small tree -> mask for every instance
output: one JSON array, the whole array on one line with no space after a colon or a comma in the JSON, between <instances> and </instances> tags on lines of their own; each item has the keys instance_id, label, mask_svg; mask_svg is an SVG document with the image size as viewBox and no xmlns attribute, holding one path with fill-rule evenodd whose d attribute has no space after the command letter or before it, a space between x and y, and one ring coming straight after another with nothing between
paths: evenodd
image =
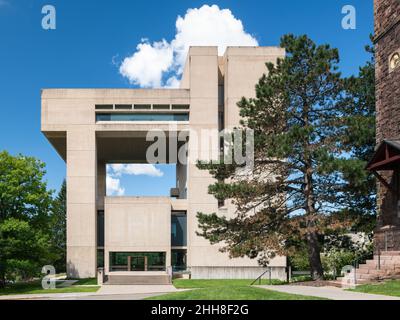
<instances>
[{"instance_id":1,"label":"small tree","mask_svg":"<svg viewBox=\"0 0 400 320\"><path fill-rule=\"evenodd\" d=\"M31 277L40 275L41 269L43 265L47 264L55 258L51 249L51 242L49 236L38 230L31 227L28 222L13 218L9 218L0 223L0 285L4 286L6 278L10 280L25 280Z\"/></svg>"},{"instance_id":2,"label":"small tree","mask_svg":"<svg viewBox=\"0 0 400 320\"><path fill-rule=\"evenodd\" d=\"M348 226L347 218L333 214L345 206L347 183L343 173L353 171L353 185L361 184L364 170L362 161L348 156L344 137L346 133L346 113L340 103L343 92L343 84L338 68L339 56L337 50L325 45L318 46L306 36L287 35L282 38L281 46L286 49L286 57L277 61L276 65L267 62L268 74L262 77L256 87L256 98L249 99L243 98L238 104L244 130L250 129L254 130L255 161L252 176L237 175L235 165L199 163L198 168L209 170L218 181L209 187L209 193L221 200L230 199L237 208L235 217L229 218L213 214L198 213L200 235L214 243L225 242L222 251L228 251L231 257L248 256L252 258L258 257L261 264L266 264L275 254L290 255L302 242L306 244L311 271L313 279L321 279L323 275L320 253L320 240L325 233L343 229Z\"/></svg>"},{"instance_id":3,"label":"small tree","mask_svg":"<svg viewBox=\"0 0 400 320\"><path fill-rule=\"evenodd\" d=\"M5 151L0 152L0 222L10 218L14 218L29 221L34 227L41 228L47 228L49 221L49 214L52 201L52 192L47 189L47 185L44 180L45 170L45 164L39 160L32 157L27 157L22 155L14 156Z\"/></svg>"},{"instance_id":4,"label":"small tree","mask_svg":"<svg viewBox=\"0 0 400 320\"><path fill-rule=\"evenodd\" d=\"M51 248L49 236L50 208L53 200L51 191L47 190L47 186L43 179L45 172L43 163L33 157L17 156L12 156L4 150L0 155L0 286L4 286L7 275L25 277L39 272L42 262L51 263L54 259Z\"/></svg>"}]
</instances>

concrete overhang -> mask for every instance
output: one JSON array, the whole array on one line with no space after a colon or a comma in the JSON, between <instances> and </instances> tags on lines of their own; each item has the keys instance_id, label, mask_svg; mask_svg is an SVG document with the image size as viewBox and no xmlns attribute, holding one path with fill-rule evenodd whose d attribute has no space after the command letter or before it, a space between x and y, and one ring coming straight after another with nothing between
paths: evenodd
<instances>
[{"instance_id":1,"label":"concrete overhang","mask_svg":"<svg viewBox=\"0 0 400 320\"><path fill-rule=\"evenodd\" d=\"M64 131L42 131L42 132L63 160L66 161L66 132Z\"/></svg>"},{"instance_id":2,"label":"concrete overhang","mask_svg":"<svg viewBox=\"0 0 400 320\"><path fill-rule=\"evenodd\" d=\"M160 100L173 103L175 99L186 99L186 103L190 97L190 89L127 89L107 88L103 89L91 88L74 89L62 88L51 88L49 89L42 89L41 98L44 99L91 99L96 100L98 104L105 103L110 103L114 101L118 101L115 103L122 103L119 101L133 101L137 103L141 99L151 100L159 102Z\"/></svg>"}]
</instances>

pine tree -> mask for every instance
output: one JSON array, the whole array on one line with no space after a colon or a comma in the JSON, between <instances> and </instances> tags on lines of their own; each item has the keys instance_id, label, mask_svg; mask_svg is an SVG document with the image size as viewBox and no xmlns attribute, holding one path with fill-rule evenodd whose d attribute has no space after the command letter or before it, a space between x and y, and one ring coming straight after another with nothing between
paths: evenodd
<instances>
[{"instance_id":1,"label":"pine tree","mask_svg":"<svg viewBox=\"0 0 400 320\"><path fill-rule=\"evenodd\" d=\"M344 97L344 84L338 69L339 57L338 50L326 45L318 46L306 36L284 35L281 40L281 46L286 49L286 58L278 60L276 64L266 63L268 73L262 77L256 86L256 98L243 98L238 104L244 130L254 129L254 166L252 174L247 176L237 175L238 165L218 164L198 162L198 168L209 170L217 182L209 186L209 193L221 200L229 199L236 206L236 214L229 218L213 213L198 213L200 234L212 243L224 242L223 251L229 252L231 257L243 257L258 258L260 264L266 265L275 254L289 255L295 251L298 245L306 244L313 279L322 279L323 271L320 255L323 234L348 228L351 221L335 213L346 207L348 183L346 174L352 173L353 187L361 186L365 177L364 162L348 153L349 149L347 142L349 110L342 102Z\"/></svg>"},{"instance_id":2,"label":"pine tree","mask_svg":"<svg viewBox=\"0 0 400 320\"><path fill-rule=\"evenodd\" d=\"M366 51L371 55L371 59L363 66L359 68L359 72L357 76L351 76L343 80L346 92L346 96L342 99L341 103L345 109L345 114L347 121L347 132L344 136L343 144L347 145L347 151L356 158L362 160L361 165L365 166L372 158L375 148L375 135L376 131L375 122L376 113L375 108L375 69L374 48L370 46L366 46ZM376 217L376 180L373 174L366 171L356 171L352 170L345 174L348 184L346 192L348 196L346 197L347 203L346 209L341 213L353 216L353 230L363 232L371 233L375 227ZM354 177L354 173L364 173L363 177ZM358 184L361 178L365 182Z\"/></svg>"}]
</instances>

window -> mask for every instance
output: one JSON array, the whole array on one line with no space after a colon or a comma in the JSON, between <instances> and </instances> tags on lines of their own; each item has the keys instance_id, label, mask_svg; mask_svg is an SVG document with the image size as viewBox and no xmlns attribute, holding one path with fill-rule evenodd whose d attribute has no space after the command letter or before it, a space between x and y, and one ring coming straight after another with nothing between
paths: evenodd
<instances>
[{"instance_id":1,"label":"window","mask_svg":"<svg viewBox=\"0 0 400 320\"><path fill-rule=\"evenodd\" d=\"M134 109L141 110L147 110L151 109L151 105L143 104L135 104L134 107Z\"/></svg>"},{"instance_id":2,"label":"window","mask_svg":"<svg viewBox=\"0 0 400 320\"><path fill-rule=\"evenodd\" d=\"M97 268L104 268L104 249L98 249L97 252Z\"/></svg>"},{"instance_id":3,"label":"window","mask_svg":"<svg viewBox=\"0 0 400 320\"><path fill-rule=\"evenodd\" d=\"M185 271L187 268L186 263L186 259L187 253L186 255L186 250L182 249L173 249L171 252L171 260L172 268L174 272Z\"/></svg>"},{"instance_id":4,"label":"window","mask_svg":"<svg viewBox=\"0 0 400 320\"><path fill-rule=\"evenodd\" d=\"M396 68L400 66L400 53L397 52L393 54L390 59L390 70L394 70Z\"/></svg>"},{"instance_id":5,"label":"window","mask_svg":"<svg viewBox=\"0 0 400 320\"><path fill-rule=\"evenodd\" d=\"M186 212L173 212L171 218L171 245L177 247L183 247L187 245L187 217Z\"/></svg>"},{"instance_id":6,"label":"window","mask_svg":"<svg viewBox=\"0 0 400 320\"><path fill-rule=\"evenodd\" d=\"M98 210L97 213L97 246L100 247L104 247L104 210Z\"/></svg>"},{"instance_id":7,"label":"window","mask_svg":"<svg viewBox=\"0 0 400 320\"><path fill-rule=\"evenodd\" d=\"M95 105L95 109L98 110L111 110L113 109L113 105L111 104L106 104L102 105Z\"/></svg>"},{"instance_id":8,"label":"window","mask_svg":"<svg viewBox=\"0 0 400 320\"><path fill-rule=\"evenodd\" d=\"M166 271L166 252L110 252L110 271Z\"/></svg>"},{"instance_id":9,"label":"window","mask_svg":"<svg viewBox=\"0 0 400 320\"><path fill-rule=\"evenodd\" d=\"M132 109L132 105L126 104L117 104L116 106L115 104L115 109L118 110L130 110Z\"/></svg>"},{"instance_id":10,"label":"window","mask_svg":"<svg viewBox=\"0 0 400 320\"><path fill-rule=\"evenodd\" d=\"M153 105L153 110L168 110L170 109L170 105Z\"/></svg>"},{"instance_id":11,"label":"window","mask_svg":"<svg viewBox=\"0 0 400 320\"><path fill-rule=\"evenodd\" d=\"M96 113L96 121L189 121L189 113Z\"/></svg>"},{"instance_id":12,"label":"window","mask_svg":"<svg viewBox=\"0 0 400 320\"><path fill-rule=\"evenodd\" d=\"M172 109L175 110L189 110L190 106L188 105L172 105Z\"/></svg>"}]
</instances>

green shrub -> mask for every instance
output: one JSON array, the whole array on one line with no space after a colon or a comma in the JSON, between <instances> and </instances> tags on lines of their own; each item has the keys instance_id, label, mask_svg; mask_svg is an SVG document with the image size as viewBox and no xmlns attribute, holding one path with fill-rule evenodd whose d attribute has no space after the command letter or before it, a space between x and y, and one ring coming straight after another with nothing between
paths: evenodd
<instances>
[{"instance_id":1,"label":"green shrub","mask_svg":"<svg viewBox=\"0 0 400 320\"><path fill-rule=\"evenodd\" d=\"M310 266L308 258L308 254L305 252L301 251L296 254L288 257L290 265L291 265L292 271L301 271L310 270Z\"/></svg>"},{"instance_id":2,"label":"green shrub","mask_svg":"<svg viewBox=\"0 0 400 320\"><path fill-rule=\"evenodd\" d=\"M324 268L325 272L329 272L334 275L340 275L343 268L344 267L348 265L353 265L356 258L356 253L351 251L345 250L338 250L334 249L326 253L321 257L325 266Z\"/></svg>"}]
</instances>

